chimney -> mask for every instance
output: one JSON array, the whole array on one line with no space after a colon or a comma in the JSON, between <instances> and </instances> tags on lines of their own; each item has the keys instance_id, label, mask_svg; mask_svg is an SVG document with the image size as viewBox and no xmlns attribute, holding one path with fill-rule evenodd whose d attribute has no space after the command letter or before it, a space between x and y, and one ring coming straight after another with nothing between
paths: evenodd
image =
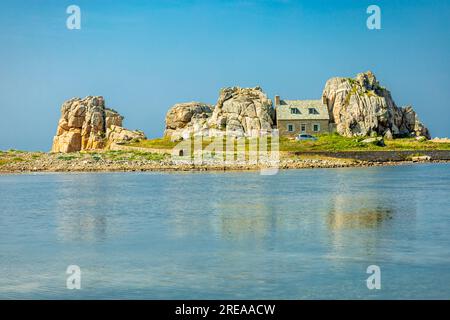
<instances>
[{"instance_id":1,"label":"chimney","mask_svg":"<svg viewBox=\"0 0 450 320\"><path fill-rule=\"evenodd\" d=\"M279 95L275 95L274 103L276 107L277 106L280 105L280 96Z\"/></svg>"}]
</instances>

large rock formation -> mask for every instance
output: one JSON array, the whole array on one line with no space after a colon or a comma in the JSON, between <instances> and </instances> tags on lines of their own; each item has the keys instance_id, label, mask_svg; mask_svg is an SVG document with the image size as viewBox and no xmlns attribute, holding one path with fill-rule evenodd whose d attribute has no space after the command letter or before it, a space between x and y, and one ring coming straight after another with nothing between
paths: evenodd
<instances>
[{"instance_id":1,"label":"large rock formation","mask_svg":"<svg viewBox=\"0 0 450 320\"><path fill-rule=\"evenodd\" d=\"M175 104L167 113L165 121L166 124L165 129L164 136L169 137L174 140L182 138L187 138L192 133L201 133L207 135L209 132L208 120L212 114L212 106L210 105L199 102L190 102L188 103L183 103Z\"/></svg>"},{"instance_id":2,"label":"large rock formation","mask_svg":"<svg viewBox=\"0 0 450 320\"><path fill-rule=\"evenodd\" d=\"M94 150L107 148L113 143L123 143L135 139L142 139L146 137L142 132L136 131L132 131L122 128L123 116L111 109L105 107L105 102L102 96L89 96L83 99L77 98L73 98L63 103L61 110L61 117L58 123L57 133L53 140L52 152L62 152L66 153L84 150Z\"/></svg>"},{"instance_id":3,"label":"large rock formation","mask_svg":"<svg viewBox=\"0 0 450 320\"><path fill-rule=\"evenodd\" d=\"M124 144L133 140L134 141L146 139L144 132L137 130L130 130L116 125L112 125L106 128L106 148L109 148L111 144Z\"/></svg>"},{"instance_id":4,"label":"large rock formation","mask_svg":"<svg viewBox=\"0 0 450 320\"><path fill-rule=\"evenodd\" d=\"M355 79L347 78L333 78L328 80L323 91L323 96L326 100L330 114L331 121L335 123L337 132L342 135L347 136L369 136L375 134L384 136L388 138L399 136L424 136L429 139L430 135L428 130L420 121L416 113L410 106L398 108L392 98L391 93L385 88L380 86L375 76L372 72L368 71L367 73L359 73Z\"/></svg>"},{"instance_id":5,"label":"large rock formation","mask_svg":"<svg viewBox=\"0 0 450 320\"><path fill-rule=\"evenodd\" d=\"M274 111L272 107L272 102L267 97L260 87L248 88L234 87L230 88L221 89L219 98L209 123L211 127L222 130L226 130L228 134L240 136L258 136L262 132L270 132L272 128L273 124Z\"/></svg>"},{"instance_id":6,"label":"large rock formation","mask_svg":"<svg viewBox=\"0 0 450 320\"><path fill-rule=\"evenodd\" d=\"M166 118L165 136L174 140L187 137L191 134L195 135L212 136L230 135L237 136L256 136L272 130L274 114L271 101L264 93L260 87L251 88L229 87L221 90L217 104L213 106L197 102L183 103L174 105L167 113Z\"/></svg>"}]
</instances>

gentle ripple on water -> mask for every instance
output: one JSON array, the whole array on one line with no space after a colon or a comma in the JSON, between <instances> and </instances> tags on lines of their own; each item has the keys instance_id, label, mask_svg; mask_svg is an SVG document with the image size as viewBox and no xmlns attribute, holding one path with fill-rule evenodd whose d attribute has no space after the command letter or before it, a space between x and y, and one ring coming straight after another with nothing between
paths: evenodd
<instances>
[{"instance_id":1,"label":"gentle ripple on water","mask_svg":"<svg viewBox=\"0 0 450 320\"><path fill-rule=\"evenodd\" d=\"M255 299L303 299L450 298L450 164L431 164L392 167L299 170L280 171L276 176L264 176L254 172L196 173L117 173L0 175L0 298L107 298L186 299L190 298ZM66 267L73 264L80 265L82 272L82 290L66 290ZM373 264L380 265L382 272L382 290L368 290L366 286L366 267Z\"/></svg>"}]
</instances>

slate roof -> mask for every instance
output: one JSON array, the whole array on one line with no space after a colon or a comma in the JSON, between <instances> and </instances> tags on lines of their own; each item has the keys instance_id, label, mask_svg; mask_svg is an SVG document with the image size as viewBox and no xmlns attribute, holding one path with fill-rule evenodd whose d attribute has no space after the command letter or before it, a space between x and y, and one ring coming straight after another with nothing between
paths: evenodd
<instances>
[{"instance_id":1,"label":"slate roof","mask_svg":"<svg viewBox=\"0 0 450 320\"><path fill-rule=\"evenodd\" d=\"M280 100L280 105L276 106L276 112L278 120L329 120L329 115L327 106L323 104L321 100ZM309 110L310 108L314 110L312 114ZM292 109L296 109L293 114Z\"/></svg>"}]
</instances>

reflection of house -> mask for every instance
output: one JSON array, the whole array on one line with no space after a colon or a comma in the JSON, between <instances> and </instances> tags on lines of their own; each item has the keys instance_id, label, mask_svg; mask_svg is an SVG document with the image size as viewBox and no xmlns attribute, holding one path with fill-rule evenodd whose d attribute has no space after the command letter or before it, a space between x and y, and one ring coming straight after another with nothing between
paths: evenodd
<instances>
[{"instance_id":1,"label":"reflection of house","mask_svg":"<svg viewBox=\"0 0 450 320\"><path fill-rule=\"evenodd\" d=\"M275 96L275 105L277 126L280 136L296 136L299 134L317 134L330 132L330 125L328 107L320 100L281 100L279 96Z\"/></svg>"}]
</instances>

